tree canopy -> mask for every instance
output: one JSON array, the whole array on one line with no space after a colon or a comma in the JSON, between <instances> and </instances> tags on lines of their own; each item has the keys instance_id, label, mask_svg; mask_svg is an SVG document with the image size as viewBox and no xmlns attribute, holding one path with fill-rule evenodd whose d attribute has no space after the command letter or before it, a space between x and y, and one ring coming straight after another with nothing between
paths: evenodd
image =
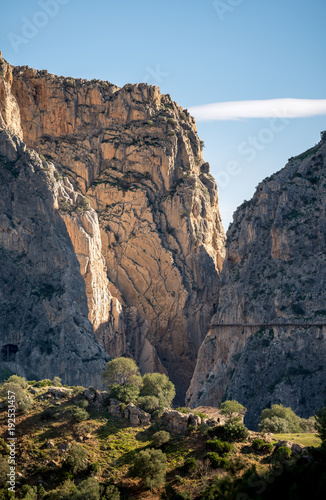
<instances>
[{"instance_id":1,"label":"tree canopy","mask_svg":"<svg viewBox=\"0 0 326 500\"><path fill-rule=\"evenodd\" d=\"M247 410L245 407L235 400L228 400L220 404L220 410L221 414L225 416L228 422L234 423L240 421L242 416L244 416Z\"/></svg>"},{"instance_id":2,"label":"tree canopy","mask_svg":"<svg viewBox=\"0 0 326 500\"><path fill-rule=\"evenodd\" d=\"M141 386L142 380L139 369L135 362L130 358L119 357L114 359L107 363L107 367L104 373L104 378L107 382L109 387L116 385L132 385L140 387Z\"/></svg>"},{"instance_id":3,"label":"tree canopy","mask_svg":"<svg viewBox=\"0 0 326 500\"><path fill-rule=\"evenodd\" d=\"M319 436L322 441L323 448L324 447L326 447L326 406L323 407L323 408L316 412L316 428Z\"/></svg>"},{"instance_id":4,"label":"tree canopy","mask_svg":"<svg viewBox=\"0 0 326 500\"><path fill-rule=\"evenodd\" d=\"M280 433L291 433L302 432L302 429L300 425L300 419L293 411L290 407L285 407L281 404L274 404L271 408L267 408L262 411L260 418L259 431L271 432Z\"/></svg>"},{"instance_id":5,"label":"tree canopy","mask_svg":"<svg viewBox=\"0 0 326 500\"><path fill-rule=\"evenodd\" d=\"M161 406L165 406L170 407L176 393L174 385L165 374L155 373L148 373L143 376L142 383L142 387L140 391L140 397L150 396L154 396L158 398Z\"/></svg>"},{"instance_id":6,"label":"tree canopy","mask_svg":"<svg viewBox=\"0 0 326 500\"><path fill-rule=\"evenodd\" d=\"M145 487L149 488L152 492L153 488L162 486L164 484L166 471L167 467L166 462L166 456L161 450L153 449L145 449L147 450L142 450L136 455L134 460L134 464L130 471L133 476L138 476L144 481Z\"/></svg>"}]
</instances>

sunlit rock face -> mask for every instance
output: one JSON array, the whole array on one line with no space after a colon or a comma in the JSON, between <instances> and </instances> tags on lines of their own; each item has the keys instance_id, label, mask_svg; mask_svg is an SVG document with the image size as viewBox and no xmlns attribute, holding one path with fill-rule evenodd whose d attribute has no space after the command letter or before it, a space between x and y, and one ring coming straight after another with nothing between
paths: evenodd
<instances>
[{"instance_id":1,"label":"sunlit rock face","mask_svg":"<svg viewBox=\"0 0 326 500\"><path fill-rule=\"evenodd\" d=\"M58 192L57 198L58 212L70 239L84 284L84 301L88 305L85 315L91 323L99 344L112 356L131 355L140 364L141 370L167 372L177 386L179 400L184 396L194 369L198 350L208 330L216 306L220 271L223 263L225 237L220 218L216 185L202 156L202 148L193 118L156 87L143 84L127 85L121 89L111 83L59 77L26 67L8 68L11 76L6 88L15 103L11 114L7 112L1 126L8 128L11 119L13 133L23 136L26 144L53 166Z\"/></svg>"}]
</instances>

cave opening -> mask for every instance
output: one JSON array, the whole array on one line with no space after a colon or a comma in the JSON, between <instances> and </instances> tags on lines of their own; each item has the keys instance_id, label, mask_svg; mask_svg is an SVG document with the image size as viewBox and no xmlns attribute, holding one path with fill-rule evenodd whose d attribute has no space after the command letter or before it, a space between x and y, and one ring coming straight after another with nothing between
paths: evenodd
<instances>
[{"instance_id":1,"label":"cave opening","mask_svg":"<svg viewBox=\"0 0 326 500\"><path fill-rule=\"evenodd\" d=\"M1 361L6 362L15 362L16 360L16 354L18 350L18 346L14 344L7 344L1 347L0 357Z\"/></svg>"}]
</instances>

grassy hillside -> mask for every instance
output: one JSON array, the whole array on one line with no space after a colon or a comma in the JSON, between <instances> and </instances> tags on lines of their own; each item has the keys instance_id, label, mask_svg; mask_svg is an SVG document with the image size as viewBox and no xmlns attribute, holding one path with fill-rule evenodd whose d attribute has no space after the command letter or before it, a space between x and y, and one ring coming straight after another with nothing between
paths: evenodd
<instances>
[{"instance_id":1,"label":"grassy hillside","mask_svg":"<svg viewBox=\"0 0 326 500\"><path fill-rule=\"evenodd\" d=\"M250 433L247 440L226 445L206 443L216 440L212 431L208 432L207 426L202 426L196 430L190 428L185 435L171 435L169 441L159 447L166 454L167 466L164 484L152 491L145 487L142 478L132 476L130 469L141 450L154 448L153 436L157 431L165 429L158 419L146 427L132 427L127 420L109 416L106 403L100 407L87 406L83 388L69 388L65 397L55 398L48 393L48 387L44 383L37 383L38 388L30 386L24 390L31 397L31 406L23 412L17 412L15 430L17 439L16 454L16 497L8 495L4 475L0 475L1 486L0 499L13 498L24 498L28 500L41 498L52 499L77 498L98 499L168 499L233 498L223 493L224 486L232 484L236 487L251 478L266 478L273 468L284 461L293 465L297 459L290 454L286 455L276 451L275 446L262 442L257 444L258 433ZM1 464L4 472L8 455L7 441L8 435L7 401L3 400L0 416L0 439ZM320 443L316 435L274 435L275 440L288 439L317 447ZM222 493L218 493L218 488L222 488Z\"/></svg>"}]
</instances>

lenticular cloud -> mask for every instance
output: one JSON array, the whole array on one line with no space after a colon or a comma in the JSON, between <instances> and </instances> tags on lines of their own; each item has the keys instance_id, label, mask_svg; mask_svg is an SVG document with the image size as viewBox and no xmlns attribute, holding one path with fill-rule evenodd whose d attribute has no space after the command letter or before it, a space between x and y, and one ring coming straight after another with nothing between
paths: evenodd
<instances>
[{"instance_id":1,"label":"lenticular cloud","mask_svg":"<svg viewBox=\"0 0 326 500\"><path fill-rule=\"evenodd\" d=\"M189 112L195 117L196 121L241 120L251 118L270 118L274 117L295 118L322 115L326 115L326 99L303 99L282 98L278 99L245 101L240 101L222 102L190 107Z\"/></svg>"}]
</instances>

